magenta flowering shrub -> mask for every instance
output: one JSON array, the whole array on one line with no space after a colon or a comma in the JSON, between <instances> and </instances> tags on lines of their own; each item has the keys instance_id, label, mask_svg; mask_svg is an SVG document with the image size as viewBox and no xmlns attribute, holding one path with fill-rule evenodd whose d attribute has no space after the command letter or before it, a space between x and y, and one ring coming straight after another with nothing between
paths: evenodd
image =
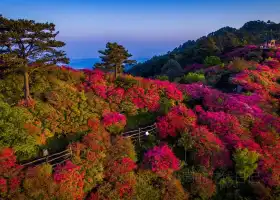
<instances>
[{"instance_id":1,"label":"magenta flowering shrub","mask_svg":"<svg viewBox=\"0 0 280 200\"><path fill-rule=\"evenodd\" d=\"M266 94L270 93L279 94L280 90L280 86L276 81L276 77L279 77L280 75L278 68L280 68L280 63L277 61L267 61L267 66L263 65L259 65L256 70L245 70L236 75L232 80L233 83L238 84L242 86L246 89L252 91L254 91L260 94ZM275 68L277 69L272 69Z\"/></svg>"},{"instance_id":2,"label":"magenta flowering shrub","mask_svg":"<svg viewBox=\"0 0 280 200\"><path fill-rule=\"evenodd\" d=\"M244 131L240 125L238 118L233 115L221 111L219 112L208 112L210 111L205 112L204 110L199 110L199 123L207 125L210 129L210 130L221 136L223 136L227 134L232 134L241 135L245 132Z\"/></svg>"},{"instance_id":3,"label":"magenta flowering shrub","mask_svg":"<svg viewBox=\"0 0 280 200\"><path fill-rule=\"evenodd\" d=\"M201 165L211 170L212 170L218 167L225 166L231 166L230 155L222 141L218 136L208 130L207 127L203 126L198 126L194 128L190 134L194 142L193 147L195 151L196 155L196 161Z\"/></svg>"},{"instance_id":4,"label":"magenta flowering shrub","mask_svg":"<svg viewBox=\"0 0 280 200\"><path fill-rule=\"evenodd\" d=\"M169 99L177 100L175 101L181 101L183 98L182 92L178 89L177 88L174 84L172 84L168 85L165 89L166 95Z\"/></svg>"},{"instance_id":5,"label":"magenta flowering shrub","mask_svg":"<svg viewBox=\"0 0 280 200\"><path fill-rule=\"evenodd\" d=\"M117 104L121 103L122 99L123 101L125 91L124 90L123 88L109 88L107 92L108 101L111 103L117 103Z\"/></svg>"},{"instance_id":6,"label":"magenta flowering shrub","mask_svg":"<svg viewBox=\"0 0 280 200\"><path fill-rule=\"evenodd\" d=\"M169 136L175 137L177 134L187 130L196 125L196 116L192 110L187 108L183 105L179 105L172 108L166 116L159 117L157 120L157 126L161 138L165 138Z\"/></svg>"},{"instance_id":7,"label":"magenta flowering shrub","mask_svg":"<svg viewBox=\"0 0 280 200\"><path fill-rule=\"evenodd\" d=\"M279 49L276 53L275 57L276 59L280 60L280 51Z\"/></svg>"},{"instance_id":8,"label":"magenta flowering shrub","mask_svg":"<svg viewBox=\"0 0 280 200\"><path fill-rule=\"evenodd\" d=\"M12 198L18 191L20 189L20 185L23 177L22 174L22 166L17 164L16 161L16 157L14 153L13 149L8 148L4 148L0 150L0 199L7 199L8 197Z\"/></svg>"},{"instance_id":9,"label":"magenta flowering shrub","mask_svg":"<svg viewBox=\"0 0 280 200\"><path fill-rule=\"evenodd\" d=\"M61 166L57 166L53 175L54 182L57 184L58 188L58 193L57 195L59 199L71 199L82 200L84 197L84 190L83 192L84 183L83 178L84 180L84 172L80 172L80 166L78 166L74 164L70 161L66 161L66 163L65 164Z\"/></svg>"},{"instance_id":10,"label":"magenta flowering shrub","mask_svg":"<svg viewBox=\"0 0 280 200\"><path fill-rule=\"evenodd\" d=\"M107 97L107 89L106 85L92 85L91 88L94 93L98 96L104 99L108 98Z\"/></svg>"},{"instance_id":11,"label":"magenta flowering shrub","mask_svg":"<svg viewBox=\"0 0 280 200\"><path fill-rule=\"evenodd\" d=\"M159 105L160 97L158 91L157 92L156 88L152 88L145 90L144 88L138 87L133 87L128 90L125 95L127 99L131 100L132 101L134 105L136 105L138 109L142 109L146 108L150 111L156 111L159 107L160 103Z\"/></svg>"},{"instance_id":12,"label":"magenta flowering shrub","mask_svg":"<svg viewBox=\"0 0 280 200\"><path fill-rule=\"evenodd\" d=\"M143 162L143 166L149 168L160 176L164 178L169 179L174 171L175 171L179 170L180 164L180 163L179 159L175 156L170 148L166 145L161 145L163 146L156 146L145 153Z\"/></svg>"},{"instance_id":13,"label":"magenta flowering shrub","mask_svg":"<svg viewBox=\"0 0 280 200\"><path fill-rule=\"evenodd\" d=\"M106 83L105 78L105 73L102 71L98 69L92 70L85 69L83 70L84 72L87 76L86 82L93 84L100 84L104 85Z\"/></svg>"},{"instance_id":14,"label":"magenta flowering shrub","mask_svg":"<svg viewBox=\"0 0 280 200\"><path fill-rule=\"evenodd\" d=\"M110 133L114 134L118 134L122 132L126 124L126 119L125 115L121 114L117 112L111 112L103 115L103 119L102 121L103 125Z\"/></svg>"}]
</instances>

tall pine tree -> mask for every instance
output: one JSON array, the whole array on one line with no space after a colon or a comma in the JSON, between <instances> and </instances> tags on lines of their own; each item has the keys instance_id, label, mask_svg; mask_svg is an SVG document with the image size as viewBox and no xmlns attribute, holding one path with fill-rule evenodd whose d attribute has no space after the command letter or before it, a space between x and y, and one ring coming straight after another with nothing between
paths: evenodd
<instances>
[{"instance_id":1,"label":"tall pine tree","mask_svg":"<svg viewBox=\"0 0 280 200\"><path fill-rule=\"evenodd\" d=\"M69 63L69 60L66 56L65 52L58 49L64 46L66 44L64 42L58 41L55 38L59 32L55 30L55 25L52 23L38 23L32 20L18 19L19 20L8 19L0 15L0 66L13 69L14 68L20 69L24 76L24 92L25 100L27 101L31 98L29 88L29 78L30 66L42 66L53 65L59 63Z\"/></svg>"},{"instance_id":2,"label":"tall pine tree","mask_svg":"<svg viewBox=\"0 0 280 200\"><path fill-rule=\"evenodd\" d=\"M102 54L100 57L102 61L102 63L96 63L95 66L97 68L102 69L106 71L114 71L115 78L124 71L124 65L127 64L133 64L137 62L134 60L130 60L128 59L132 56L123 46L116 43L117 42L113 43L108 42L106 45L106 49L104 51L100 50L99 53Z\"/></svg>"}]
</instances>

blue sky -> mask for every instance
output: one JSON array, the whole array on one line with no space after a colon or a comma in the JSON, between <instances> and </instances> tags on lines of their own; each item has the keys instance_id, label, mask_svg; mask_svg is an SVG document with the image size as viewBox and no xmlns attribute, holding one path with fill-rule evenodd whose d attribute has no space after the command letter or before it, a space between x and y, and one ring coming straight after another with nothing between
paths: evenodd
<instances>
[{"instance_id":1,"label":"blue sky","mask_svg":"<svg viewBox=\"0 0 280 200\"><path fill-rule=\"evenodd\" d=\"M156 54L161 54L173 49L189 39L196 39L201 36L227 25L238 28L248 21L253 20L270 20L280 23L280 0L216 0L150 0L71 0L0 0L0 13L9 18L24 18L33 19L42 22L48 21L56 24L58 30L60 31L59 38L67 43L65 48L70 58L81 58L98 57L98 49L103 49L107 41L116 41L123 45L136 57L151 57Z\"/></svg>"}]
</instances>

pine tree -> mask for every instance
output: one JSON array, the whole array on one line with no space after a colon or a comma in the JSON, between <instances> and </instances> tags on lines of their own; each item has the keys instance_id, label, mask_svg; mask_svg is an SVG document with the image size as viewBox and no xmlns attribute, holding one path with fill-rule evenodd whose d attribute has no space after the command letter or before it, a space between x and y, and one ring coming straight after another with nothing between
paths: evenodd
<instances>
[{"instance_id":1,"label":"pine tree","mask_svg":"<svg viewBox=\"0 0 280 200\"><path fill-rule=\"evenodd\" d=\"M132 56L123 46L116 43L117 42L113 43L108 42L106 45L106 49L104 51L100 50L99 53L102 54L100 57L102 61L102 63L96 63L95 66L97 68L102 69L106 71L114 71L115 79L118 75L118 74L122 73L124 69L124 64L134 64L137 62L134 60L130 60L128 59Z\"/></svg>"},{"instance_id":2,"label":"pine tree","mask_svg":"<svg viewBox=\"0 0 280 200\"><path fill-rule=\"evenodd\" d=\"M32 20L20 19L16 20L10 19L0 16L0 66L3 67L13 69L20 69L24 76L24 94L26 102L31 98L29 88L29 78L30 66L38 66L42 66L53 65L59 63L69 63L69 59L66 56L65 52L57 49L64 46L66 44L64 42L58 41L54 38L60 33L57 31L55 31L55 25L52 23L38 23Z\"/></svg>"}]
</instances>

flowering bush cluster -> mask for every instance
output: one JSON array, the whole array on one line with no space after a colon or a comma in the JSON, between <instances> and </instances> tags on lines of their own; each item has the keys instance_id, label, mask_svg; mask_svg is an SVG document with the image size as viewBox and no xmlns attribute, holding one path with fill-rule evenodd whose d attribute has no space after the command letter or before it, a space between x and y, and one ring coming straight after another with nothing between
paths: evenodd
<instances>
[{"instance_id":1,"label":"flowering bush cluster","mask_svg":"<svg viewBox=\"0 0 280 200\"><path fill-rule=\"evenodd\" d=\"M136 105L138 109L142 109L146 108L150 111L154 111L158 109L159 107L159 103L160 97L156 88L153 88L146 90L140 87L133 87L128 90L126 94L126 97L130 100Z\"/></svg>"},{"instance_id":2,"label":"flowering bush cluster","mask_svg":"<svg viewBox=\"0 0 280 200\"><path fill-rule=\"evenodd\" d=\"M275 94L279 93L280 89L279 83L278 85L275 78L280 76L279 71L280 70L274 69L269 68L271 67L265 66L257 66L259 67L255 70L245 70L234 77L233 82L234 83L242 85L244 88L250 91L254 91L260 93L265 92L263 91L268 91Z\"/></svg>"},{"instance_id":3,"label":"flowering bush cluster","mask_svg":"<svg viewBox=\"0 0 280 200\"><path fill-rule=\"evenodd\" d=\"M279 106L280 82L280 50L272 50L264 62L260 63L258 48L252 44L225 55L227 58L242 57L246 59L233 59L232 63L207 68L203 65L192 65L187 70L201 70L197 73L205 74L205 84L211 84L212 88L201 83L183 84L172 83L168 81L147 79L125 75L115 79L109 74L98 70L76 70L66 67L59 68L55 67L45 71L36 72L31 77L31 88L34 99L34 103L19 101L22 97L15 98L11 91L18 91L18 87L11 80L0 79L0 86L7 84L6 90L1 90L7 105L0 96L0 129L1 135L0 148L0 199L85 199L181 199L194 198L209 199L216 193L220 199L221 188L214 185L217 180L213 172L222 170L233 171L239 176L246 174L245 179L250 181L250 176L258 174L257 180L271 192L272 198L278 198L276 189L280 184L280 141L279 137L280 129ZM50 148L57 147L62 148L61 137L69 142L73 153L71 160L53 169L48 165L23 169L16 161L15 152L20 162L38 155L38 146ZM145 119L138 119L143 116L150 116L156 123L158 135L149 136L141 145L136 145L130 139L117 135L125 129ZM238 85L241 91L228 93L221 91L228 88L218 88L218 81L228 75L230 86ZM192 171L193 182L185 185L184 176L178 176L183 168ZM183 156L187 165L181 165L179 158L183 160ZM162 139L167 145L158 145ZM243 187L237 184L230 189ZM143 164L138 169L137 160ZM216 80L211 82L211 76ZM190 194L186 195L186 189Z\"/></svg>"},{"instance_id":4,"label":"flowering bush cluster","mask_svg":"<svg viewBox=\"0 0 280 200\"><path fill-rule=\"evenodd\" d=\"M180 106L173 107L170 111L166 116L160 117L158 118L157 125L160 135L161 138L165 138L168 136L176 136L178 132L179 133L184 131L189 128L190 128L195 125L196 121L196 116L192 110L187 108L183 105L178 105Z\"/></svg>"},{"instance_id":5,"label":"flowering bush cluster","mask_svg":"<svg viewBox=\"0 0 280 200\"><path fill-rule=\"evenodd\" d=\"M117 134L121 132L124 128L126 124L126 117L123 115L119 113L115 112L110 112L112 113L108 113L104 115L103 114L103 119L102 121L104 126L110 133Z\"/></svg>"},{"instance_id":6,"label":"flowering bush cluster","mask_svg":"<svg viewBox=\"0 0 280 200\"><path fill-rule=\"evenodd\" d=\"M98 186L97 192L91 194L93 199L97 197L101 199L123 199L128 200L133 198L131 197L135 194L135 190L136 178L134 172L136 168L135 159L135 154L133 144L132 146L131 141L117 136L115 144L109 147L104 161L104 179L107 180Z\"/></svg>"},{"instance_id":7,"label":"flowering bush cluster","mask_svg":"<svg viewBox=\"0 0 280 200\"><path fill-rule=\"evenodd\" d=\"M58 193L59 198L63 199L67 199L70 198L74 200L75 199L80 200L78 199L83 199L84 195L83 189L84 185L83 178L84 180L84 172L80 172L80 167L74 164L70 161L66 161L65 165L61 166L57 166L55 169L54 175L54 180L57 185L59 186Z\"/></svg>"},{"instance_id":8,"label":"flowering bush cluster","mask_svg":"<svg viewBox=\"0 0 280 200\"><path fill-rule=\"evenodd\" d=\"M0 152L0 197L4 199L7 198L11 198L17 193L20 188L20 184L23 177L21 173L22 166L21 166L16 163L16 157L13 150L9 148L2 148Z\"/></svg>"},{"instance_id":9,"label":"flowering bush cluster","mask_svg":"<svg viewBox=\"0 0 280 200\"><path fill-rule=\"evenodd\" d=\"M148 151L145 155L144 157L143 164L144 166L149 168L160 176L164 178L170 178L173 172L179 170L180 161L179 160L173 153L171 149L166 145L161 145L163 146L156 146Z\"/></svg>"}]
</instances>

